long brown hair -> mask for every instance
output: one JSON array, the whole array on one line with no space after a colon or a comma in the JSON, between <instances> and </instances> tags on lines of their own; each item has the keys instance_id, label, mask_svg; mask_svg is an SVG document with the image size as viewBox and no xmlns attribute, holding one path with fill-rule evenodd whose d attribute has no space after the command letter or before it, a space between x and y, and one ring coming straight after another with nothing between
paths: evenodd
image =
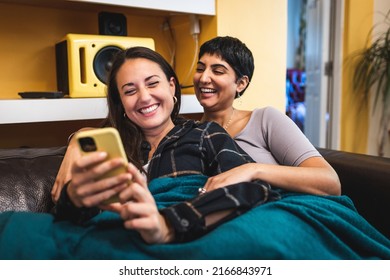
<instances>
[{"instance_id":1,"label":"long brown hair","mask_svg":"<svg viewBox=\"0 0 390 280\"><path fill-rule=\"evenodd\" d=\"M175 96L177 99L170 117L174 123L177 118L180 110L181 98L181 91L179 81L173 69L167 61L158 53L146 47L134 47L118 52L115 56L108 77L107 93L108 111L108 116L106 120L108 125L117 128L122 139L126 153L130 162L140 169L142 169L142 165L146 163L142 159L142 145L145 140L145 138L141 128L125 116L125 111L121 101L117 85L116 77L119 70L126 60L138 58L144 58L157 63L164 73L168 81L173 77L175 82Z\"/></svg>"}]
</instances>

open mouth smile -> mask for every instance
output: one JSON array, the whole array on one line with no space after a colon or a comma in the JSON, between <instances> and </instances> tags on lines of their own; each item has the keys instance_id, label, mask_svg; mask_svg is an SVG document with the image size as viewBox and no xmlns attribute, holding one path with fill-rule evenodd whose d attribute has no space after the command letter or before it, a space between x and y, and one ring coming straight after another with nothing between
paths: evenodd
<instances>
[{"instance_id":1,"label":"open mouth smile","mask_svg":"<svg viewBox=\"0 0 390 280\"><path fill-rule=\"evenodd\" d=\"M153 105L139 109L138 112L140 112L140 113L145 115L148 114L152 113L152 112L156 111L159 106L158 104L155 104Z\"/></svg>"},{"instance_id":2,"label":"open mouth smile","mask_svg":"<svg viewBox=\"0 0 390 280\"><path fill-rule=\"evenodd\" d=\"M213 94L217 92L217 90L209 88L200 88L200 92L203 94Z\"/></svg>"}]
</instances>

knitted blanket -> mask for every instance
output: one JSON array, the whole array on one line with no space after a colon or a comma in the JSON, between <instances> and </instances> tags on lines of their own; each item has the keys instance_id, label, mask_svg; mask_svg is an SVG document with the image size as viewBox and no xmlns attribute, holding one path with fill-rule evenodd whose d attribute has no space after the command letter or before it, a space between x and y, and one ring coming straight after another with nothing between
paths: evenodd
<instances>
[{"instance_id":1,"label":"knitted blanket","mask_svg":"<svg viewBox=\"0 0 390 280\"><path fill-rule=\"evenodd\" d=\"M192 242L177 244L164 244L150 245L145 243L137 232L125 229L119 216L110 212L103 212L94 218L84 226L78 226L66 221L57 222L52 215L43 213L9 212L0 214L0 259L170 259L390 259L390 241L369 224L363 217L359 215L348 196L319 196L288 193L279 200L266 203L255 208L236 218L225 223L204 236ZM195 196L199 187L203 186L206 178L202 176L187 176L189 177L155 179L149 186L160 208Z\"/></svg>"}]
</instances>

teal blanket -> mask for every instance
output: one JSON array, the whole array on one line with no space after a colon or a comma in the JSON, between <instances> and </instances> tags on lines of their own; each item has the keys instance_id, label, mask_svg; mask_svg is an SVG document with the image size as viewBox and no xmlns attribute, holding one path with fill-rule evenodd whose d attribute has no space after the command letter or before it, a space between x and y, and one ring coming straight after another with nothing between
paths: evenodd
<instances>
[{"instance_id":1,"label":"teal blanket","mask_svg":"<svg viewBox=\"0 0 390 280\"><path fill-rule=\"evenodd\" d=\"M180 244L170 244L148 245L140 237L137 232L124 229L118 215L108 212L104 212L94 218L85 226L77 226L66 221L56 222L50 214L15 212L0 213L0 259L7 259L390 259L390 241L381 234L359 215L348 196L315 196L289 193L284 195L281 200L265 203L226 223L204 236L194 241ZM167 178L154 180L149 186L159 206L163 207L195 196L199 187L205 182L206 177L191 176L177 179Z\"/></svg>"}]
</instances>

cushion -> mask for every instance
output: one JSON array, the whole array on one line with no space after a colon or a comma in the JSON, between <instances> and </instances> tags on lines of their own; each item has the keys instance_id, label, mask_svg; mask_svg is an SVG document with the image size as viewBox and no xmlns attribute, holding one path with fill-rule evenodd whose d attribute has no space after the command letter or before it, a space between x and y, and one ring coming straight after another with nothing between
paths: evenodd
<instances>
[{"instance_id":1,"label":"cushion","mask_svg":"<svg viewBox=\"0 0 390 280\"><path fill-rule=\"evenodd\" d=\"M55 147L51 148L28 148L0 149L0 212L9 211L7 210L16 211L49 212L53 206L50 193L63 157L67 147Z\"/></svg>"}]
</instances>

